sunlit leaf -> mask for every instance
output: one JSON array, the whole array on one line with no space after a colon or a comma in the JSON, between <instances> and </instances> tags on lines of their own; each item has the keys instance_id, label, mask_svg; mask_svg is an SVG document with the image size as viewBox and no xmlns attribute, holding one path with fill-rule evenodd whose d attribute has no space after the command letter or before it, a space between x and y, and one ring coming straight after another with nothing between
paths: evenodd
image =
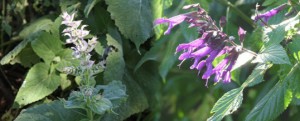
<instances>
[{"instance_id":1,"label":"sunlit leaf","mask_svg":"<svg viewBox=\"0 0 300 121\"><path fill-rule=\"evenodd\" d=\"M60 77L56 74L55 73L50 71L50 66L45 64L46 63L38 63L31 68L26 76L26 77L22 85L17 94L15 101L16 105L23 106L39 100L47 96L57 89L60 84Z\"/></svg>"},{"instance_id":2,"label":"sunlit leaf","mask_svg":"<svg viewBox=\"0 0 300 121\"><path fill-rule=\"evenodd\" d=\"M247 116L246 119L246 121L257 121L268 120L272 120L275 118L287 108L290 103L292 99L292 93L290 89L288 89L288 82L292 80L295 75L299 74L297 73L295 73L296 68L292 68L291 70L282 81L277 82L277 84L260 100ZM299 68L298 67L297 63L294 67L295 67Z\"/></svg>"},{"instance_id":3,"label":"sunlit leaf","mask_svg":"<svg viewBox=\"0 0 300 121\"><path fill-rule=\"evenodd\" d=\"M225 93L215 104L212 110L211 109L211 113L215 113L207 120L210 121L221 121L221 119L227 115L231 114L232 113L237 110L240 106L242 102L243 98L243 88L237 88Z\"/></svg>"},{"instance_id":4,"label":"sunlit leaf","mask_svg":"<svg viewBox=\"0 0 300 121\"><path fill-rule=\"evenodd\" d=\"M37 39L33 40L31 44L33 49L37 55L43 59L46 63L50 63L62 49L62 43L58 37L50 34L51 33L45 32L41 32L39 37Z\"/></svg>"},{"instance_id":5,"label":"sunlit leaf","mask_svg":"<svg viewBox=\"0 0 300 121\"><path fill-rule=\"evenodd\" d=\"M276 64L290 64L290 62L285 50L284 49L282 46L277 44L278 45L271 45L264 48L262 50L252 62L254 63L258 62L261 63L265 63L270 62Z\"/></svg>"},{"instance_id":6,"label":"sunlit leaf","mask_svg":"<svg viewBox=\"0 0 300 121\"><path fill-rule=\"evenodd\" d=\"M263 77L265 73L267 70L268 69L273 65L269 64L258 64L254 69L247 79L243 84L244 87L248 86L249 87L253 86L263 81L264 81Z\"/></svg>"}]
</instances>

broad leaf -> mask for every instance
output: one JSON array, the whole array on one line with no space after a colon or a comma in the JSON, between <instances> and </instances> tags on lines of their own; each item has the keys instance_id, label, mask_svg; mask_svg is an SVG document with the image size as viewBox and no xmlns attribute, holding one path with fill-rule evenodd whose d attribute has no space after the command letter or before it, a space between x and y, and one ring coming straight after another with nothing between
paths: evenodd
<instances>
[{"instance_id":1,"label":"broad leaf","mask_svg":"<svg viewBox=\"0 0 300 121\"><path fill-rule=\"evenodd\" d=\"M21 31L19 35L20 36L23 38L25 38L29 36L30 36L30 35L42 30L49 31L51 28L51 26L53 23L49 16L44 16L46 17L41 17L41 18L33 22L32 22Z\"/></svg>"},{"instance_id":2,"label":"broad leaf","mask_svg":"<svg viewBox=\"0 0 300 121\"><path fill-rule=\"evenodd\" d=\"M146 109L149 105L148 106L147 98L144 93L143 90L133 78L132 75L128 74L128 72L126 72L124 76L122 81L126 86L127 89L126 93L128 96L127 100L118 107L120 108L113 109L114 112L118 114L119 115L117 115L113 113L105 114L102 119L104 121L121 121L136 113L140 112Z\"/></svg>"},{"instance_id":3,"label":"broad leaf","mask_svg":"<svg viewBox=\"0 0 300 121\"><path fill-rule=\"evenodd\" d=\"M212 110L211 109L211 113L214 113L213 116L208 119L208 121L221 121L221 119L225 116L230 114L237 110L240 106L242 102L243 98L243 88L237 88L225 93L215 104Z\"/></svg>"},{"instance_id":4,"label":"broad leaf","mask_svg":"<svg viewBox=\"0 0 300 121\"><path fill-rule=\"evenodd\" d=\"M287 108L290 103L292 99L292 94L291 90L288 89L288 82L295 77L298 73L294 73L296 72L295 70L297 69L292 69L283 80L278 82L265 96L261 99L246 117L246 121L259 121L272 120L275 118Z\"/></svg>"},{"instance_id":5,"label":"broad leaf","mask_svg":"<svg viewBox=\"0 0 300 121\"><path fill-rule=\"evenodd\" d=\"M252 62L266 63L269 62L276 64L290 64L290 62L285 50L284 49L281 45L275 44L277 45L271 45L264 48L262 50Z\"/></svg>"},{"instance_id":6,"label":"broad leaf","mask_svg":"<svg viewBox=\"0 0 300 121\"><path fill-rule=\"evenodd\" d=\"M84 111L77 109L66 109L60 101L57 100L52 102L39 105L22 110L22 111L15 120L16 121L29 121L27 120L34 121L76 121L74 120L78 121L81 119L87 118L86 117L84 113L85 113Z\"/></svg>"},{"instance_id":7,"label":"broad leaf","mask_svg":"<svg viewBox=\"0 0 300 121\"><path fill-rule=\"evenodd\" d=\"M117 50L113 50L109 53L106 61L107 63L107 67L104 73L104 77L103 77L105 81L109 82L113 80L122 80L124 72L125 64L123 56L123 49L121 45L121 39L119 35L115 35L113 36L110 34L105 35L107 36L106 41L107 39L107 45L111 45L118 49Z\"/></svg>"},{"instance_id":8,"label":"broad leaf","mask_svg":"<svg viewBox=\"0 0 300 121\"><path fill-rule=\"evenodd\" d=\"M135 43L137 49L139 49L139 46L143 43L151 36L152 26L152 20L151 5L148 0L138 0L140 1L134 0L106 0L106 2L108 6L108 10L111 14L112 19L114 19L116 25L124 36L129 39Z\"/></svg>"},{"instance_id":9,"label":"broad leaf","mask_svg":"<svg viewBox=\"0 0 300 121\"><path fill-rule=\"evenodd\" d=\"M58 37L50 34L51 33L45 32L41 32L39 37L35 40L33 40L31 44L33 49L37 55L43 59L46 63L50 63L62 49L62 43Z\"/></svg>"},{"instance_id":10,"label":"broad leaf","mask_svg":"<svg viewBox=\"0 0 300 121\"><path fill-rule=\"evenodd\" d=\"M121 103L125 101L127 97L126 92L126 86L121 83L123 82L119 81L113 81L111 82L107 85L97 85L96 88L100 90L103 89L103 95L102 93L103 98L105 98L111 101L112 103L113 108L119 107Z\"/></svg>"},{"instance_id":11,"label":"broad leaf","mask_svg":"<svg viewBox=\"0 0 300 121\"><path fill-rule=\"evenodd\" d=\"M16 104L20 106L23 106L39 100L47 96L57 89L60 84L60 77L53 72L50 71L50 67L47 65L43 63L38 63L31 68L26 76L26 77L22 85L17 94L15 101Z\"/></svg>"}]
</instances>

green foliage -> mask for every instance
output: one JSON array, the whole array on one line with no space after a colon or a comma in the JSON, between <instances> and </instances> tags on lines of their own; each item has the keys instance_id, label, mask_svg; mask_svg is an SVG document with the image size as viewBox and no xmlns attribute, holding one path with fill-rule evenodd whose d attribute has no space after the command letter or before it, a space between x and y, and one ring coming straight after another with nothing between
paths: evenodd
<instances>
[{"instance_id":1,"label":"green foliage","mask_svg":"<svg viewBox=\"0 0 300 121\"><path fill-rule=\"evenodd\" d=\"M47 96L57 89L60 84L60 77L54 72L52 71L50 66L44 63L39 63L35 65L29 70L29 71L17 95L15 100L16 106L23 106L32 103L41 99Z\"/></svg>"},{"instance_id":2,"label":"green foliage","mask_svg":"<svg viewBox=\"0 0 300 121\"><path fill-rule=\"evenodd\" d=\"M131 41L135 43L136 48L139 50L139 46L145 42L151 35L152 27L152 20L153 20L152 16L151 7L149 1L145 0L138 1L132 0L128 1L120 0L113 1L109 0L105 0L108 5L108 10L111 14L111 18L115 20L116 24L120 31L125 37L130 39Z\"/></svg>"},{"instance_id":3,"label":"green foliage","mask_svg":"<svg viewBox=\"0 0 300 121\"><path fill-rule=\"evenodd\" d=\"M215 113L207 120L210 121L220 121L223 117L232 113L237 110L240 106L242 102L243 98L243 88L236 88L238 89L234 89L226 93L218 100L214 106L211 111L211 113Z\"/></svg>"},{"instance_id":4,"label":"green foliage","mask_svg":"<svg viewBox=\"0 0 300 121\"><path fill-rule=\"evenodd\" d=\"M270 19L269 26L254 25L249 17L255 15L255 3L261 3L263 7L259 7L262 13L286 2L286 0L238 0L233 4L226 0L189 0L185 1L175 0L90 0L86 1L78 0L61 0L57 3L51 3L47 0L30 3L29 7L27 2L13 1L5 3L4 15L1 14L0 53L10 50L0 61L0 65L11 64L19 64L30 70L23 73L25 78L16 95L13 108L27 107L17 116L16 121L31 120L64 120L68 121L79 120L96 120L111 121L134 120L156 121L161 120L180 120L187 121L210 120L214 121L227 120L281 120L283 116L288 120L298 120L300 91L299 84L300 37L299 32L300 28L299 13L293 13L291 5L288 4L286 9ZM233 81L228 84L223 83L213 84L213 79L208 79L208 87L204 87L207 80L202 80L203 71L188 69L192 61L187 60L178 67L178 54L174 54L177 46L182 43L187 43L200 37L196 28L188 28L189 24L184 23L173 28L170 35L162 35L168 26L162 25L153 26L153 20L160 18L168 18L180 14L188 12L188 10L180 10L185 5L199 3L201 7L208 11L214 20L218 23L220 17L226 15L227 23L223 30L228 35L238 38L237 31L239 26L247 31L246 38L243 44L243 49L248 51L241 52L237 60L231 75ZM66 37L62 35L62 29L61 25L62 19L60 14L66 11L70 13L76 12L75 18L82 19L82 24L86 24L90 34L85 39L89 39L93 36L98 36L98 42L91 58L96 63L102 62L103 65L98 64L85 73L92 84L86 85L81 84L86 78L77 70L81 63L72 56L73 49L69 49L70 45L65 43ZM299 2L294 0L292 4L295 11L299 11ZM6 45L17 40L20 41L13 49ZM75 67L72 73L65 74L65 67ZM115 49L105 53L105 49L112 45ZM292 12L288 17L284 15L287 11ZM27 15L25 11L30 10L33 14ZM219 57L220 62L224 57ZM107 53L107 59L103 58Z\"/></svg>"},{"instance_id":5,"label":"green foliage","mask_svg":"<svg viewBox=\"0 0 300 121\"><path fill-rule=\"evenodd\" d=\"M84 115L82 110L76 109L68 109L64 108L63 103L59 101L54 101L49 103L41 104L31 108L26 109L28 110L23 110L20 114L15 120L16 121L26 121L29 119L32 121L54 121L65 120L69 121L76 120L84 119L85 115Z\"/></svg>"}]
</instances>

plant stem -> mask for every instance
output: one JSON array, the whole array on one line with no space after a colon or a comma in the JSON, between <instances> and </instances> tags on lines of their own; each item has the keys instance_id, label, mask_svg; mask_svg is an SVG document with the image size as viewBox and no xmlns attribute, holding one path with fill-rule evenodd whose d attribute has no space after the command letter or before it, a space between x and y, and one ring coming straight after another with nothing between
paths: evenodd
<instances>
[{"instance_id":1,"label":"plant stem","mask_svg":"<svg viewBox=\"0 0 300 121\"><path fill-rule=\"evenodd\" d=\"M253 21L252 19L251 19L244 13L234 5L228 1L226 0L220 0L220 2L228 6L233 9L234 13L235 12L243 19L254 28L256 28L256 26Z\"/></svg>"},{"instance_id":2,"label":"plant stem","mask_svg":"<svg viewBox=\"0 0 300 121\"><path fill-rule=\"evenodd\" d=\"M88 108L86 109L87 115L90 121L91 121L95 120L93 118L94 115L90 108ZM88 106L90 103L90 98L88 97L87 102Z\"/></svg>"}]
</instances>

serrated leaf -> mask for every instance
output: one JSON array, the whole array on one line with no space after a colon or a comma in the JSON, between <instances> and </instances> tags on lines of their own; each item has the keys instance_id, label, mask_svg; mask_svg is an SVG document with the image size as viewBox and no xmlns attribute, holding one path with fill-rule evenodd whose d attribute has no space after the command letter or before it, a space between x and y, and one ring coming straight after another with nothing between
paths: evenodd
<instances>
[{"instance_id":1,"label":"serrated leaf","mask_svg":"<svg viewBox=\"0 0 300 121\"><path fill-rule=\"evenodd\" d=\"M258 62L261 63L265 63L270 62L276 64L290 64L290 62L285 50L284 49L281 45L277 44L275 45L271 45L264 48L262 50L252 62L254 63Z\"/></svg>"},{"instance_id":2,"label":"serrated leaf","mask_svg":"<svg viewBox=\"0 0 300 121\"><path fill-rule=\"evenodd\" d=\"M50 63L62 49L62 43L58 37L50 34L51 33L45 32L41 32L39 37L36 39L32 41L31 45L36 54L43 59L46 63Z\"/></svg>"},{"instance_id":3,"label":"serrated leaf","mask_svg":"<svg viewBox=\"0 0 300 121\"><path fill-rule=\"evenodd\" d=\"M111 14L111 18L114 20L116 25L124 36L129 39L135 43L137 49L139 50L139 46L143 43L151 36L152 26L152 20L151 6L148 0L139 0L141 1L133 0L125 0L127 1L121 0L105 0L107 5L108 5L108 9L107 9Z\"/></svg>"},{"instance_id":4,"label":"serrated leaf","mask_svg":"<svg viewBox=\"0 0 300 121\"><path fill-rule=\"evenodd\" d=\"M104 80L109 82L113 80L122 80L124 72L125 64L123 56L123 49L121 45L121 38L117 35L113 36L110 34L105 35L107 36L106 41L107 39L107 45L111 45L117 48L117 51L111 50L113 51L109 53L106 61L107 63L107 67L104 73Z\"/></svg>"},{"instance_id":5,"label":"serrated leaf","mask_svg":"<svg viewBox=\"0 0 300 121\"><path fill-rule=\"evenodd\" d=\"M292 95L292 90L288 88L288 84L294 81L296 75L297 77L298 75L298 69L299 63L295 64L291 70L282 81L277 82L277 84L263 97L251 111L246 118L246 121L253 121L272 120L274 119L287 108L291 101L293 96Z\"/></svg>"},{"instance_id":6,"label":"serrated leaf","mask_svg":"<svg viewBox=\"0 0 300 121\"><path fill-rule=\"evenodd\" d=\"M264 31L265 36L263 41L264 41L266 46L269 46L278 44L282 41L283 41L288 30L292 29L296 24L299 24L300 20L299 21L300 14L294 17L284 21L277 25L272 25L272 28L265 28Z\"/></svg>"},{"instance_id":7,"label":"serrated leaf","mask_svg":"<svg viewBox=\"0 0 300 121\"><path fill-rule=\"evenodd\" d=\"M292 93L288 90L287 91L287 86L286 82L289 80L284 80L283 82L279 81L265 96L261 99L246 117L246 121L261 121L272 120L274 119L281 113L285 110L291 101L292 97Z\"/></svg>"},{"instance_id":8,"label":"serrated leaf","mask_svg":"<svg viewBox=\"0 0 300 121\"><path fill-rule=\"evenodd\" d=\"M52 72L49 73L50 67L44 63L38 63L31 68L26 76L26 77L22 85L17 94L15 101L16 104L20 106L23 106L39 100L47 96L57 89L60 84L60 77L54 73Z\"/></svg>"},{"instance_id":9,"label":"serrated leaf","mask_svg":"<svg viewBox=\"0 0 300 121\"><path fill-rule=\"evenodd\" d=\"M22 110L22 111L15 120L16 121L28 121L30 118L30 121L75 121L75 120L79 121L81 119L86 118L84 111L77 109L66 109L60 101L57 100L49 103L39 105Z\"/></svg>"},{"instance_id":10,"label":"serrated leaf","mask_svg":"<svg viewBox=\"0 0 300 121\"><path fill-rule=\"evenodd\" d=\"M222 120L223 117L232 113L237 110L240 106L242 102L243 98L243 88L238 88L227 92L216 102L212 110L211 109L211 113L214 113L213 116L208 119L208 121L218 121Z\"/></svg>"},{"instance_id":11,"label":"serrated leaf","mask_svg":"<svg viewBox=\"0 0 300 121\"><path fill-rule=\"evenodd\" d=\"M85 17L89 17L88 16L93 7L99 2L101 1L99 0L88 0L86 7L85 5L84 13Z\"/></svg>"},{"instance_id":12,"label":"serrated leaf","mask_svg":"<svg viewBox=\"0 0 300 121\"><path fill-rule=\"evenodd\" d=\"M263 77L265 73L267 70L268 69L273 65L269 64L258 64L252 72L247 79L243 84L242 87L250 87L255 85L263 81Z\"/></svg>"}]
</instances>

